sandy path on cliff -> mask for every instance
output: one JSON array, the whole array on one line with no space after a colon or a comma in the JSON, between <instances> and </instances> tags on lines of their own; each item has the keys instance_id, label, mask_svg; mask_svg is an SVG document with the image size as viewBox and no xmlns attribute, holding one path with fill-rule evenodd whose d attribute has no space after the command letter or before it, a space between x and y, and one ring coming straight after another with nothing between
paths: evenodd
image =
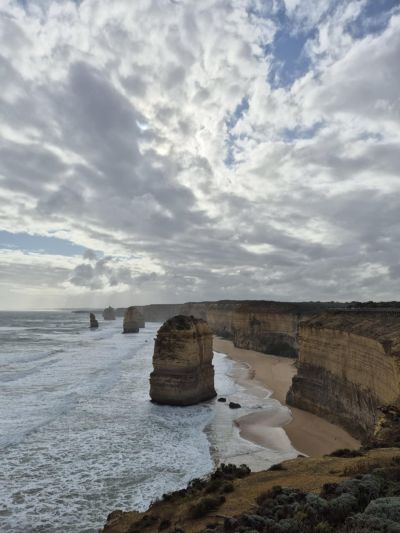
<instances>
[{"instance_id":1,"label":"sandy path on cliff","mask_svg":"<svg viewBox=\"0 0 400 533\"><path fill-rule=\"evenodd\" d=\"M288 424L284 428L293 446L300 452L310 456L317 456L327 454L339 448L358 449L361 443L341 428L311 413L296 408L290 407L292 414L292 421ZM213 347L215 351L224 353L235 361L247 363L253 369L249 374L249 378L256 380L273 392L272 397L285 405L286 394L290 387L292 379L296 372L293 359L264 354L250 350L246 350L234 347L233 342L214 337ZM240 430L240 435L244 438L267 448L270 438L269 434L271 426L269 416L262 413L254 413L238 419L236 422Z\"/></svg>"}]
</instances>

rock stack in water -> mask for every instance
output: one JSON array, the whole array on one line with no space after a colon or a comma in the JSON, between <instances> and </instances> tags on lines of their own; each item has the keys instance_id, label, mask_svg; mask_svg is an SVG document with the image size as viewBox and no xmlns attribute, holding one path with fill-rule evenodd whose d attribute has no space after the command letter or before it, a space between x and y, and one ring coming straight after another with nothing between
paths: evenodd
<instances>
[{"instance_id":1,"label":"rock stack in water","mask_svg":"<svg viewBox=\"0 0 400 533\"><path fill-rule=\"evenodd\" d=\"M153 362L154 369L150 376L150 398L156 403L182 406L195 404L213 398L216 394L214 386L214 368L212 364L213 353L212 346L212 334L206 321L189 316L178 315L166 321L158 331L154 349Z\"/></svg>"},{"instance_id":2,"label":"rock stack in water","mask_svg":"<svg viewBox=\"0 0 400 533\"><path fill-rule=\"evenodd\" d=\"M145 327L144 318L143 316L137 308L131 305L126 311L124 316L123 327L123 333L135 333L139 332L139 328Z\"/></svg>"},{"instance_id":3,"label":"rock stack in water","mask_svg":"<svg viewBox=\"0 0 400 533\"><path fill-rule=\"evenodd\" d=\"M103 319L106 320L114 320L116 319L115 312L114 308L113 308L110 306L103 310Z\"/></svg>"},{"instance_id":4,"label":"rock stack in water","mask_svg":"<svg viewBox=\"0 0 400 533\"><path fill-rule=\"evenodd\" d=\"M93 329L98 328L99 325L94 313L90 313L90 328Z\"/></svg>"}]
</instances>

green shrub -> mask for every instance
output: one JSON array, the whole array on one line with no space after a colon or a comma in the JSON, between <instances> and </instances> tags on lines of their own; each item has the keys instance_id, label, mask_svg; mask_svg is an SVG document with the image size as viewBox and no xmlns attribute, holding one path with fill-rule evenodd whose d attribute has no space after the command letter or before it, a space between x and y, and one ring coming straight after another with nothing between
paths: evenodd
<instances>
[{"instance_id":1,"label":"green shrub","mask_svg":"<svg viewBox=\"0 0 400 533\"><path fill-rule=\"evenodd\" d=\"M218 508L226 499L222 496L209 496L203 498L196 503L191 506L189 513L192 518L200 518L206 515L210 512Z\"/></svg>"},{"instance_id":2,"label":"green shrub","mask_svg":"<svg viewBox=\"0 0 400 533\"><path fill-rule=\"evenodd\" d=\"M379 498L369 503L364 512L367 515L371 515L391 520L400 523L400 497L386 497L384 498Z\"/></svg>"},{"instance_id":3,"label":"green shrub","mask_svg":"<svg viewBox=\"0 0 400 533\"><path fill-rule=\"evenodd\" d=\"M354 514L359 510L358 499L352 494L348 493L344 493L336 498L329 501L327 510L328 514L329 521L334 524L338 524L344 522L349 515Z\"/></svg>"},{"instance_id":4,"label":"green shrub","mask_svg":"<svg viewBox=\"0 0 400 533\"><path fill-rule=\"evenodd\" d=\"M345 527L344 531L348 533L400 533L400 525L392 521L363 513L364 514L357 514L347 519L345 523Z\"/></svg>"},{"instance_id":5,"label":"green shrub","mask_svg":"<svg viewBox=\"0 0 400 533\"><path fill-rule=\"evenodd\" d=\"M314 529L314 533L334 533L335 530L326 522L325 521L317 524Z\"/></svg>"}]
</instances>

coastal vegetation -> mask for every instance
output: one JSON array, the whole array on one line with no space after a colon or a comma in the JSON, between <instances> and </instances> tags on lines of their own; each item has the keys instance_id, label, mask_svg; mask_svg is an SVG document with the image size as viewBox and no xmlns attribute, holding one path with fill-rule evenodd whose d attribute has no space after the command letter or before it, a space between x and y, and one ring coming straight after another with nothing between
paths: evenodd
<instances>
[{"instance_id":1,"label":"coastal vegetation","mask_svg":"<svg viewBox=\"0 0 400 533\"><path fill-rule=\"evenodd\" d=\"M317 458L299 458L284 462L279 469L275 467L263 472L250 473L246 466L221 465L209 478L193 480L187 488L168 495L161 501L155 502L146 513L116 511L109 516L103 533L130 533L166 531L172 533L330 533L337 531L348 533L365 533L373 532L400 533L400 449L382 448L358 453L348 450L339 450L329 456ZM228 493L225 489L228 482L230 487Z\"/></svg>"}]
</instances>

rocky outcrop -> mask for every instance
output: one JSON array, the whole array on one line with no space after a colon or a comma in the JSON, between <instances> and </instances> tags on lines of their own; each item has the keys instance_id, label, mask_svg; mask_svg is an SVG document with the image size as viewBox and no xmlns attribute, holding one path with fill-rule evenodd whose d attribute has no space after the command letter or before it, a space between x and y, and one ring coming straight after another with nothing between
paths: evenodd
<instances>
[{"instance_id":1,"label":"rocky outcrop","mask_svg":"<svg viewBox=\"0 0 400 533\"><path fill-rule=\"evenodd\" d=\"M287 402L291 405L305 409L341 425L355 436L367 442L371 442L396 444L398 437L395 429L399 427L400 415L400 313L346 312L335 311L315 316L299 325L299 368L287 396Z\"/></svg>"},{"instance_id":2,"label":"rocky outcrop","mask_svg":"<svg viewBox=\"0 0 400 533\"><path fill-rule=\"evenodd\" d=\"M214 386L214 368L212 364L213 353L212 348L212 333L206 321L189 316L179 315L166 321L158 331L154 349L153 362L154 369L150 377L150 397L156 403L182 406L194 404L213 398L216 394Z\"/></svg>"},{"instance_id":3,"label":"rocky outcrop","mask_svg":"<svg viewBox=\"0 0 400 533\"><path fill-rule=\"evenodd\" d=\"M94 313L90 313L90 327L91 329L95 329L98 328L99 325Z\"/></svg>"},{"instance_id":4,"label":"rocky outcrop","mask_svg":"<svg viewBox=\"0 0 400 533\"><path fill-rule=\"evenodd\" d=\"M114 320L116 319L115 312L114 307L113 309L110 305L109 307L105 308L103 312L103 319L106 320Z\"/></svg>"},{"instance_id":5,"label":"rocky outcrop","mask_svg":"<svg viewBox=\"0 0 400 533\"><path fill-rule=\"evenodd\" d=\"M144 319L143 316L137 308L131 305L126 311L124 316L123 327L123 333L135 333L139 332L139 329L145 327Z\"/></svg>"}]
</instances>

